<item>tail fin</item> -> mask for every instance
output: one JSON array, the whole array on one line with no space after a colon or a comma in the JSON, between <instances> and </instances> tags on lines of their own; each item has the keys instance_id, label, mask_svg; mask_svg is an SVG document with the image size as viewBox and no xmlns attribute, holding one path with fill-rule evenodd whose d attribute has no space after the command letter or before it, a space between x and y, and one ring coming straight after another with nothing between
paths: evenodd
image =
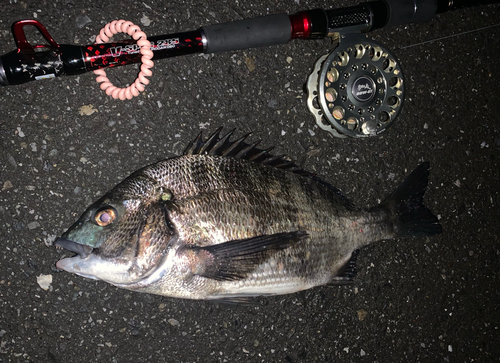
<instances>
[{"instance_id":1,"label":"tail fin","mask_svg":"<svg viewBox=\"0 0 500 363\"><path fill-rule=\"evenodd\" d=\"M394 231L397 236L426 236L438 234L442 232L442 228L436 216L428 209L423 204L423 197L428 184L429 170L429 162L424 162L417 167L404 181L404 182L381 203L380 207L384 208L388 208L391 214L394 218Z\"/></svg>"}]
</instances>

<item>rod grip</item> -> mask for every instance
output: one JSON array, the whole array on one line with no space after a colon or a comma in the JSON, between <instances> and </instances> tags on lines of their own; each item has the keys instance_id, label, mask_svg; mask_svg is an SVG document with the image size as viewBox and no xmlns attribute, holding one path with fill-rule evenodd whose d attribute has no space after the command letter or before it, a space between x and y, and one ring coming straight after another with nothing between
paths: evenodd
<instances>
[{"instance_id":1,"label":"rod grip","mask_svg":"<svg viewBox=\"0 0 500 363\"><path fill-rule=\"evenodd\" d=\"M240 20L232 22L207 26L202 28L204 32L207 42L206 53L217 53L273 45L284 44L291 40L291 24L289 16L283 13L248 19Z\"/></svg>"}]
</instances>

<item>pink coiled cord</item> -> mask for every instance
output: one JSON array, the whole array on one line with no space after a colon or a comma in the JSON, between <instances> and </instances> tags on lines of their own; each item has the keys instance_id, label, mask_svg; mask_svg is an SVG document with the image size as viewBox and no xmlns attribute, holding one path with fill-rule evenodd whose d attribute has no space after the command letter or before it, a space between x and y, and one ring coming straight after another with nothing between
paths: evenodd
<instances>
[{"instance_id":1,"label":"pink coiled cord","mask_svg":"<svg viewBox=\"0 0 500 363\"><path fill-rule=\"evenodd\" d=\"M145 87L150 81L146 78L152 75L151 67L153 67L153 60L152 62L153 53L150 49L151 45L147 38L146 34L136 25L129 21L121 20L116 20L107 24L101 30L99 34L96 38L96 44L107 42L115 34L121 32L129 34L135 40L140 48L141 58L142 64L137 78L133 84L125 88L119 88L113 85L106 76L106 72L102 69L95 70L94 73L99 76L95 80L100 83L100 88L113 98L123 100L138 96L140 92L144 91Z\"/></svg>"}]
</instances>

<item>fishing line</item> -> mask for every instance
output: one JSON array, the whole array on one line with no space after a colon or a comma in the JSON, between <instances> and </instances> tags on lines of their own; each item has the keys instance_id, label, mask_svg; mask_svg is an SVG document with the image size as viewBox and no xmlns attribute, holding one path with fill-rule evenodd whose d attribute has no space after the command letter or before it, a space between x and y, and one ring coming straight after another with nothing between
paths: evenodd
<instances>
[{"instance_id":1,"label":"fishing line","mask_svg":"<svg viewBox=\"0 0 500 363\"><path fill-rule=\"evenodd\" d=\"M398 50L408 49L409 48L427 44L430 43L442 40L456 37L481 31L490 29L496 27L500 26L500 23L496 24L495 24L488 26L487 26L473 30L467 31L461 32L463 33L454 34L433 39L405 46L396 48Z\"/></svg>"}]
</instances>

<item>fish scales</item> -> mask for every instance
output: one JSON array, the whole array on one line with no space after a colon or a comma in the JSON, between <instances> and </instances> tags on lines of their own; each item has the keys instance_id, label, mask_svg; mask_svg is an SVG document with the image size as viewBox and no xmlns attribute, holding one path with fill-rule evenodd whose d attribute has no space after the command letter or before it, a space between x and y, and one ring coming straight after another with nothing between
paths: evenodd
<instances>
[{"instance_id":1,"label":"fish scales","mask_svg":"<svg viewBox=\"0 0 500 363\"><path fill-rule=\"evenodd\" d=\"M224 235L222 242L237 238L243 238L265 233L277 233L292 227L312 229L332 230L330 223L332 215L353 213L337 198L336 193L318 184L311 179L277 169L257 165L257 169L243 160L234 160L205 155L197 157L209 164L217 164L217 169L212 168L213 172L188 174L186 178L172 170L172 174L180 175L172 180L159 178L164 187L171 191L175 199L174 206L180 209L174 213L182 218L191 218L192 220L179 220L177 225L184 229L188 225L199 225L200 219L214 225L214 230L219 231L221 227L233 224L237 228L230 228L226 233L236 233L240 235ZM183 193L183 186L191 182L198 186L203 185L197 193ZM188 170L193 157L176 160L175 165L181 160ZM255 218L255 231L244 224L249 218ZM244 178L233 178L232 173L236 175L244 174ZM162 169L168 170L169 166L163 163ZM233 170L225 175L220 175L226 170ZM277 226L275 230L271 230L272 224ZM218 243L211 239L206 239L212 243ZM195 213L191 213L190 209L196 209ZM215 223L220 218L223 223ZM151 172L145 170L146 175ZM243 228L245 234L241 235Z\"/></svg>"},{"instance_id":2,"label":"fish scales","mask_svg":"<svg viewBox=\"0 0 500 363\"><path fill-rule=\"evenodd\" d=\"M72 258L58 261L59 268L85 276L104 280L120 287L138 291L176 297L198 299L218 299L289 293L329 283L343 283L352 279L354 263L348 263L354 251L370 242L393 237L398 234L435 234L441 231L437 218L421 204L427 182L428 165L423 164L392 194L381 205L366 209L356 207L335 188L284 160L261 157L263 151L244 143L230 143L227 136L220 138L217 133L205 143L197 138L193 153L155 163L134 173L89 208L75 224L55 244L79 254ZM223 155L226 150L235 150L248 156ZM210 146L214 136L218 138L218 147ZM206 150L201 155L195 151L202 148ZM260 161L248 160L258 155Z\"/></svg>"},{"instance_id":3,"label":"fish scales","mask_svg":"<svg viewBox=\"0 0 500 363\"><path fill-rule=\"evenodd\" d=\"M240 159L231 159L207 155L189 156L162 163L143 170L144 175L156 180L175 197L175 206L169 213L169 218L178 228L179 238L187 243L202 246L233 240L294 230L307 230L311 238L304 244L281 251L260 266L242 282L224 282L216 290L233 291L256 285L266 288L275 288L284 282L288 287L293 279L298 290L318 284L327 283L331 277L350 257L351 251L359 246L360 238L351 238L352 245L336 244L332 242L334 238L341 240L353 235L346 227L358 219L359 210L348 208L333 189L317 183L313 179L269 167L251 164ZM378 235L366 236L366 240L388 236L388 232L376 227ZM339 260L337 264L331 266L331 260ZM380 226L376 220L374 226Z\"/></svg>"}]
</instances>

